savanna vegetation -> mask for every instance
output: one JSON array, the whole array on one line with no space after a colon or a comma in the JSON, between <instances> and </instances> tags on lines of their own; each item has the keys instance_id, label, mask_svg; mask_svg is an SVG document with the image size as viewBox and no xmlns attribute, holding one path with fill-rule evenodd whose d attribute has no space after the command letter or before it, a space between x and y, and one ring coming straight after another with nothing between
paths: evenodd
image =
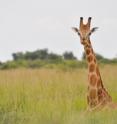
<instances>
[{"instance_id":1,"label":"savanna vegetation","mask_svg":"<svg viewBox=\"0 0 117 124\"><path fill-rule=\"evenodd\" d=\"M78 60L78 58L76 58L72 52L68 52L68 51L65 52L61 55L54 53L51 52L50 54L48 51L48 49L41 49L39 50L38 50L31 52L28 51L24 53L23 52L19 52L15 53L12 54L13 60L5 62L0 62L0 69L5 69L22 68L53 68L66 69L75 68L73 69L80 68L84 67L83 68L87 67L86 61L85 58L85 53L83 53L82 58L82 60ZM108 64L117 64L117 59L116 57L112 59L108 59L99 54L96 53L96 57L101 65Z\"/></svg>"},{"instance_id":2,"label":"savanna vegetation","mask_svg":"<svg viewBox=\"0 0 117 124\"><path fill-rule=\"evenodd\" d=\"M40 69L21 69L1 70L0 73L0 124L116 124L117 120L116 115L117 117L117 110L104 110L97 112L85 113L87 105L86 101L87 83L87 69L73 69L69 70L53 69L46 69L42 68ZM117 80L116 76L117 70L117 65L107 65L102 67L101 72L103 78L104 84L107 88L113 99L113 101L117 102Z\"/></svg>"},{"instance_id":3,"label":"savanna vegetation","mask_svg":"<svg viewBox=\"0 0 117 124\"><path fill-rule=\"evenodd\" d=\"M64 56L57 55L52 53L48 53L48 55L52 55L51 59L47 57L46 59L41 56L44 59L36 58L36 54L32 60L29 56L33 53L18 53L13 54L13 60L5 63L1 63L0 68L1 66L0 75L0 124L117 124L117 110L105 109L101 111L86 113L87 103L86 99L87 85L88 81L87 80L87 75L86 62L84 61L85 57L81 60L77 60L71 52L65 52ZM113 99L113 101L117 102L117 80L116 76L117 72L117 63L116 59L110 60L106 60L103 56L98 56L99 64L101 67L101 72L103 81L105 86L108 90ZM28 54L28 58L26 55ZM70 59L69 57L70 54Z\"/></svg>"}]
</instances>

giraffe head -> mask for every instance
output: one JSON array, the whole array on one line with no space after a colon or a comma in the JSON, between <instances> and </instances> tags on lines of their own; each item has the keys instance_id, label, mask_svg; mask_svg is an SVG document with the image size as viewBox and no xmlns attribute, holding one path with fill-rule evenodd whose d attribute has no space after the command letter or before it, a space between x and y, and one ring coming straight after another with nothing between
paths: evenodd
<instances>
[{"instance_id":1,"label":"giraffe head","mask_svg":"<svg viewBox=\"0 0 117 124\"><path fill-rule=\"evenodd\" d=\"M79 29L75 27L72 28L80 37L81 44L85 45L90 43L88 43L88 42L92 33L96 31L97 27L91 28L90 29L91 21L91 17L88 18L88 20L87 24L84 24L83 21L83 17L80 17L80 24Z\"/></svg>"}]
</instances>

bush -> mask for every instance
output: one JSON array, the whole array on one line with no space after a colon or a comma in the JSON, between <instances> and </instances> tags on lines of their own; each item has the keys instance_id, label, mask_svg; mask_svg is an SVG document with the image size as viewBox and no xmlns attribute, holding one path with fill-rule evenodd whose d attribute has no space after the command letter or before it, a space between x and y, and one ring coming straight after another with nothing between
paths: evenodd
<instances>
[{"instance_id":1,"label":"bush","mask_svg":"<svg viewBox=\"0 0 117 124\"><path fill-rule=\"evenodd\" d=\"M76 60L77 59L73 54L72 52L67 52L63 53L63 58L66 60Z\"/></svg>"}]
</instances>

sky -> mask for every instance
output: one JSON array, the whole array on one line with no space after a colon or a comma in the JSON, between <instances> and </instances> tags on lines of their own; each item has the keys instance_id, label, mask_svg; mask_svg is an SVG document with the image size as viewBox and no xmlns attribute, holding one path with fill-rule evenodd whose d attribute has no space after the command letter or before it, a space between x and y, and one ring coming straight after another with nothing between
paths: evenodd
<instances>
[{"instance_id":1,"label":"sky","mask_svg":"<svg viewBox=\"0 0 117 124\"><path fill-rule=\"evenodd\" d=\"M79 26L79 20L81 16L84 17L84 21L87 21L87 19L90 15L92 18L92 27L99 27L98 31L91 35L91 40L95 53L99 53L105 57L110 58L117 57L117 13L116 15L117 9L117 0L0 0L0 61L6 61L12 59L12 53L19 52L33 51L39 49L48 48L50 53L51 52L57 53L61 54L66 51L72 51L79 59L82 55L83 50L83 46L80 44L80 40L78 36L71 30L71 27Z\"/></svg>"}]
</instances>

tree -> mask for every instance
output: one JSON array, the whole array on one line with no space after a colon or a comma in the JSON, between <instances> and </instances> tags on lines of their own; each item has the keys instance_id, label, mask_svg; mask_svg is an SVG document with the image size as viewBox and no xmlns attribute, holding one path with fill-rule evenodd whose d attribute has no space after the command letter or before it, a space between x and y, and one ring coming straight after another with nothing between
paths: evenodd
<instances>
[{"instance_id":1,"label":"tree","mask_svg":"<svg viewBox=\"0 0 117 124\"><path fill-rule=\"evenodd\" d=\"M12 54L13 60L17 60L24 59L24 54L21 52L16 52L18 53L14 53Z\"/></svg>"},{"instance_id":2,"label":"tree","mask_svg":"<svg viewBox=\"0 0 117 124\"><path fill-rule=\"evenodd\" d=\"M46 49L40 49L42 50L37 50L33 52L26 52L25 55L25 59L34 60L38 59L43 60L47 59L48 57L48 50Z\"/></svg>"},{"instance_id":3,"label":"tree","mask_svg":"<svg viewBox=\"0 0 117 124\"><path fill-rule=\"evenodd\" d=\"M61 56L54 53L50 53L48 56L48 59L51 60L61 60L63 58Z\"/></svg>"},{"instance_id":4,"label":"tree","mask_svg":"<svg viewBox=\"0 0 117 124\"><path fill-rule=\"evenodd\" d=\"M63 58L66 60L76 60L77 59L73 54L72 52L64 52L63 54Z\"/></svg>"}]
</instances>

